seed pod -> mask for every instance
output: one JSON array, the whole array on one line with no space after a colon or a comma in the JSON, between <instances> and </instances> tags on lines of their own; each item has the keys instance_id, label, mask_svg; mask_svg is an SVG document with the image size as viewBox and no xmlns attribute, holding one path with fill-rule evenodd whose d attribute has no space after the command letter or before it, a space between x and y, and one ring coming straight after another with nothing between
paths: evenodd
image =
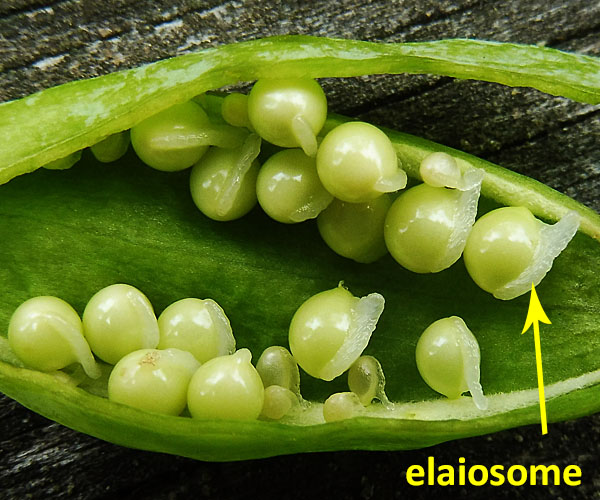
<instances>
[{"instance_id":1,"label":"seed pod","mask_svg":"<svg viewBox=\"0 0 600 500\"><path fill-rule=\"evenodd\" d=\"M164 350L146 349L135 351L122 358L114 367L108 380L108 397L112 401L124 404L141 409L169 415L180 415L187 403L187 393L190 379L200 365L193 355L188 352L173 348Z\"/></svg>"},{"instance_id":2,"label":"seed pod","mask_svg":"<svg viewBox=\"0 0 600 500\"><path fill-rule=\"evenodd\" d=\"M32 368L42 371L52 371L64 368L74 363L80 363L88 376L92 378L99 378L101 374L83 334L82 323L76 311L66 302L56 297L46 296L40 296L28 300L19 306L11 317L8 328L8 339L10 346L19 359Z\"/></svg>"},{"instance_id":3,"label":"seed pod","mask_svg":"<svg viewBox=\"0 0 600 500\"><path fill-rule=\"evenodd\" d=\"M157 349L176 348L190 352L201 364L209 360L216 357L231 354L235 351L235 340L230 323L222 308L214 301L210 299L203 300L194 298L186 298L169 305L158 318L158 325L160 333L160 338Z\"/></svg>"},{"instance_id":4,"label":"seed pod","mask_svg":"<svg viewBox=\"0 0 600 500\"><path fill-rule=\"evenodd\" d=\"M108 363L115 364L124 356L139 349L152 349L156 347L159 341L159 327L151 303L138 289L126 284L115 284L102 289L93 296L86 306L83 316L83 326L84 334L92 350L99 358Z\"/></svg>"},{"instance_id":5,"label":"seed pod","mask_svg":"<svg viewBox=\"0 0 600 500\"><path fill-rule=\"evenodd\" d=\"M207 362L199 368L191 379L188 391L188 407L193 417L198 418L207 418L241 420L252 420L258 418L262 410L264 401L264 388L259 374L250 362L252 353L247 349L241 349L232 355L215 358Z\"/></svg>"},{"instance_id":6,"label":"seed pod","mask_svg":"<svg viewBox=\"0 0 600 500\"><path fill-rule=\"evenodd\" d=\"M302 368L311 376L329 381L342 374L360 355L366 347L384 307L384 299L380 294L374 293L360 299L354 296L341 285L336 288L316 294L301 305L292 318L289 333L289 341L292 354Z\"/></svg>"},{"instance_id":7,"label":"seed pod","mask_svg":"<svg viewBox=\"0 0 600 500\"><path fill-rule=\"evenodd\" d=\"M452 399L459 398L463 392L470 391L474 404L480 409L486 409L488 404L480 384L480 353L477 341L462 319L456 316L438 320L430 325L423 333L419 339L416 349L416 361L419 372L427 384L434 390Z\"/></svg>"}]
</instances>

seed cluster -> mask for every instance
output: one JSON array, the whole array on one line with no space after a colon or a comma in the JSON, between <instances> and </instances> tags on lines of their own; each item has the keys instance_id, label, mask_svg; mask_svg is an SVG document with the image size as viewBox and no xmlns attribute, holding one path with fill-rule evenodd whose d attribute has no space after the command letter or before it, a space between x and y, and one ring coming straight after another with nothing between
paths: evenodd
<instances>
[{"instance_id":1,"label":"seed cluster","mask_svg":"<svg viewBox=\"0 0 600 500\"><path fill-rule=\"evenodd\" d=\"M327 101L319 84L313 79L256 81L248 96L233 92L220 103L220 116L208 115L201 104L209 108L205 96L174 106L147 119L131 129L131 144L143 163L160 170L175 171L191 167L190 190L195 204L207 216L218 221L230 221L244 216L258 203L267 215L288 225L316 218L319 231L326 244L338 254L361 263L371 263L388 253L405 268L416 273L435 273L445 270L459 260L464 250L467 270L477 285L497 298L508 300L528 292L532 283L538 285L552 265L554 259L566 246L577 230L579 222L576 213L568 213L556 226L548 226L534 217L525 207L512 207L494 210L475 222L484 172L461 164L455 157L443 152L434 152L422 158L419 175L425 183L404 190L407 178L389 138L375 126L361 122L349 122L332 128L326 127ZM126 151L127 131L110 137L92 147L92 151L100 161L112 161ZM284 149L271 155L261 166L258 160L263 140ZM70 157L50 168L66 168L77 160Z\"/></svg>"},{"instance_id":2,"label":"seed cluster","mask_svg":"<svg viewBox=\"0 0 600 500\"><path fill-rule=\"evenodd\" d=\"M251 363L252 354L247 348L237 349L229 319L221 307L211 299L186 298L169 305L157 319L151 303L141 291L127 284L114 284L100 290L88 301L82 319L70 305L57 297L35 297L22 304L11 317L8 337L11 348L24 363L32 368L57 374L61 379L75 384L82 381L58 371L79 364L88 377L97 378L108 372L107 390L109 400L144 410L170 415L181 415L187 407L191 416L197 418L278 420L308 408L310 404L301 396L299 366L311 376L329 381L347 371L349 392L333 394L323 405L323 418L328 422L360 415L375 400L389 409L393 406L385 394L385 378L379 361L371 356L362 356L384 307L384 298L376 292L359 299L342 286L316 294L299 307L291 321L289 332L290 351L281 345L266 348L254 367ZM454 323L462 322L463 328L457 335L443 326L433 340L424 340L430 330L447 320L436 321L424 334L417 347L417 365L427 383L440 393L456 399L468 389L479 407L483 397L479 383L479 351L475 339L459 318L450 318ZM455 343L453 347L436 351L436 346Z\"/></svg>"},{"instance_id":3,"label":"seed cluster","mask_svg":"<svg viewBox=\"0 0 600 500\"><path fill-rule=\"evenodd\" d=\"M125 154L129 139L138 157L149 166L166 172L191 168L190 189L193 201L206 216L218 221L231 221L245 215L258 203L273 220L292 225L314 218L324 242L338 254L361 263L371 263L389 253L402 267L417 273L437 273L451 266L464 254L466 269L479 287L504 301L521 295L540 282L578 228L578 217L570 213L553 226L542 223L523 207L505 207L490 212L476 221L483 171L461 166L456 158L439 151L424 157L419 168L423 183L404 190L408 182L389 137L375 126L352 121L323 132L327 114L327 101L319 83L310 79L257 81L248 96L235 93L223 98L220 117L208 116L201 97L174 106L151 117L127 131L108 137L90 149L99 161L110 162ZM374 400L385 406L392 406L384 391L385 379L381 365L372 356L362 356L384 307L384 298L376 292L359 299L342 286L315 295L301 305L291 320L289 336L290 351L280 345L267 348L253 367L249 349L238 349L227 317L216 301L189 298L173 303L156 319L151 303L140 291L128 285L116 284L99 291L87 304L82 320L68 304L54 297L38 297L24 303L12 316L8 338L15 353L29 366L44 371L56 371L78 362L90 378L100 377L102 362L113 365L108 382L109 399L149 411L179 416L187 408L192 417L205 418L277 420L309 406L300 393L299 366L311 376L329 381L347 371L349 391L332 395L322 407L326 422L360 415ZM462 319L454 316L436 321L423 333L416 347L416 365L427 385L452 399L469 390L478 409L487 406L479 381L480 352L476 340ZM259 164L263 140L283 149ZM79 157L71 156L46 167L69 168Z\"/></svg>"}]
</instances>

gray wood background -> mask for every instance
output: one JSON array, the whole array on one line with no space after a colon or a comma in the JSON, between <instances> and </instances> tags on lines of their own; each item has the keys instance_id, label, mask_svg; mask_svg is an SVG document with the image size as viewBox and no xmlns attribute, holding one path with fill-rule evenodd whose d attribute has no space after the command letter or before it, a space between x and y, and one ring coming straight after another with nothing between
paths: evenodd
<instances>
[{"instance_id":1,"label":"gray wood background","mask_svg":"<svg viewBox=\"0 0 600 500\"><path fill-rule=\"evenodd\" d=\"M215 464L122 448L75 432L47 420L0 395L0 498L245 498L268 497L295 499L330 497L347 499L422 498L437 495L476 498L600 498L599 452L600 448L600 415L549 426L550 434L542 439L538 425L410 452L346 452L291 456L246 462ZM411 41L464 37L538 44L600 56L600 1L510 0L503 2L464 0L293 2L223 1L205 2L190 0L144 2L140 1L6 0L0 3L0 100L10 100L70 80L95 76L201 48L277 34L297 33L380 41ZM600 211L600 107L575 103L527 89L508 89L498 85L425 76L372 77L324 83L332 110L419 135L475 154L538 179ZM424 464L430 454L440 463L456 464L462 455L472 464L577 464L584 470L582 487L492 488L457 487L444 489L408 487L403 473L410 464Z\"/></svg>"}]
</instances>

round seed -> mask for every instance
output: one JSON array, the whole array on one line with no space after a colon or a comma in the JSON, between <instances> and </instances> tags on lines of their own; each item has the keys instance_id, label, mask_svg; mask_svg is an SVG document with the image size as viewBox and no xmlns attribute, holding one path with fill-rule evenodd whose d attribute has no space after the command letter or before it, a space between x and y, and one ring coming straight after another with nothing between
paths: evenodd
<instances>
[{"instance_id":1,"label":"round seed","mask_svg":"<svg viewBox=\"0 0 600 500\"><path fill-rule=\"evenodd\" d=\"M131 129L131 143L138 157L146 164L156 169L164 171L177 171L193 166L204 154L209 147L205 144L198 144L198 136L202 136L205 129L210 128L210 122L204 110L196 103L190 101L175 105L143 121Z\"/></svg>"},{"instance_id":2,"label":"round seed","mask_svg":"<svg viewBox=\"0 0 600 500\"><path fill-rule=\"evenodd\" d=\"M108 363L115 364L127 354L140 349L152 349L156 347L159 341L159 330L157 320L150 302L138 289L126 284L115 284L102 289L91 298L84 311L83 318L83 324L84 334L92 350L99 358Z\"/></svg>"},{"instance_id":3,"label":"round seed","mask_svg":"<svg viewBox=\"0 0 600 500\"><path fill-rule=\"evenodd\" d=\"M8 328L8 340L11 348L21 361L32 368L42 371L53 371L61 369L75 363L80 363L88 376L92 378L98 378L101 374L83 334L82 324L78 314L68 303L56 297L46 296L40 296L28 300L19 306L11 317Z\"/></svg>"},{"instance_id":4,"label":"round seed","mask_svg":"<svg viewBox=\"0 0 600 500\"><path fill-rule=\"evenodd\" d=\"M316 136L325 122L327 114L327 104L325 95L319 84L313 79L293 79L291 80L258 80L253 87L248 97L248 116L253 127L262 138L275 145L290 148L301 147L308 156L314 157L317 151L317 145Z\"/></svg>"},{"instance_id":5,"label":"round seed","mask_svg":"<svg viewBox=\"0 0 600 500\"><path fill-rule=\"evenodd\" d=\"M437 152L429 155L424 158L421 163L419 172L423 182L433 187L449 187L456 188L460 182L462 177L461 172L454 158L446 153L441 152Z\"/></svg>"},{"instance_id":6,"label":"round seed","mask_svg":"<svg viewBox=\"0 0 600 500\"><path fill-rule=\"evenodd\" d=\"M384 300L381 295L374 293L360 299L341 286L336 288L319 293L305 301L296 312L290 324L289 341L292 354L302 368L311 376L329 381L345 372L366 347L384 306Z\"/></svg>"},{"instance_id":7,"label":"round seed","mask_svg":"<svg viewBox=\"0 0 600 500\"><path fill-rule=\"evenodd\" d=\"M363 407L357 395L352 392L344 392L331 395L325 402L323 406L323 415L326 422L333 422L348 419L360 415L363 411Z\"/></svg>"},{"instance_id":8,"label":"round seed","mask_svg":"<svg viewBox=\"0 0 600 500\"><path fill-rule=\"evenodd\" d=\"M157 350L153 349L142 349L131 353L121 359L112 370L108 383L108 397L112 401L149 411L170 415L180 415L187 403L187 391L191 377L201 365L190 353L176 349Z\"/></svg>"},{"instance_id":9,"label":"round seed","mask_svg":"<svg viewBox=\"0 0 600 500\"><path fill-rule=\"evenodd\" d=\"M424 381L434 390L452 399L459 398L465 391L470 391L474 404L481 409L487 408L487 401L484 396L480 383L480 353L477 341L462 319L456 316L441 319L431 324L423 333L419 339L416 349L416 359L417 367Z\"/></svg>"},{"instance_id":10,"label":"round seed","mask_svg":"<svg viewBox=\"0 0 600 500\"><path fill-rule=\"evenodd\" d=\"M390 402L385 393L385 377L381 365L377 359L372 356L360 356L353 364L348 371L348 386L351 392L355 393L363 406L368 406L372 403L373 399L377 399L385 405L389 405Z\"/></svg>"},{"instance_id":11,"label":"round seed","mask_svg":"<svg viewBox=\"0 0 600 500\"><path fill-rule=\"evenodd\" d=\"M123 156L127 151L130 142L129 131L125 131L111 135L98 143L90 147L91 152L98 161L105 163L114 162Z\"/></svg>"},{"instance_id":12,"label":"round seed","mask_svg":"<svg viewBox=\"0 0 600 500\"><path fill-rule=\"evenodd\" d=\"M259 164L255 159L259 152L260 143L249 141L242 148L230 149L213 148L194 166L190 179L190 189L193 200L202 213L214 220L221 221L228 221L237 219L247 214L256 205L256 181L259 169Z\"/></svg>"},{"instance_id":13,"label":"round seed","mask_svg":"<svg viewBox=\"0 0 600 500\"><path fill-rule=\"evenodd\" d=\"M81 158L82 153L81 151L77 151L67 156L56 160L55 160L43 165L43 168L53 170L65 170L70 168L76 164Z\"/></svg>"},{"instance_id":14,"label":"round seed","mask_svg":"<svg viewBox=\"0 0 600 500\"><path fill-rule=\"evenodd\" d=\"M256 365L256 368L263 382L264 387L267 388L274 385L282 387L291 391L299 398L301 397L300 392L300 376L298 366L295 360L291 354L286 348L279 346L272 346L265 349L261 355Z\"/></svg>"},{"instance_id":15,"label":"round seed","mask_svg":"<svg viewBox=\"0 0 600 500\"><path fill-rule=\"evenodd\" d=\"M387 213L392 203L391 195L384 194L374 200L363 203L350 203L335 199L317 218L318 229L324 241L332 250L340 255L354 260L361 263L372 263L388 253L384 238L384 224Z\"/></svg>"},{"instance_id":16,"label":"round seed","mask_svg":"<svg viewBox=\"0 0 600 500\"><path fill-rule=\"evenodd\" d=\"M299 401L297 396L293 392L286 388L276 385L271 385L266 387L264 393L264 401L261 416L264 418L272 420L278 420L287 415L295 409L299 407Z\"/></svg>"},{"instance_id":17,"label":"round seed","mask_svg":"<svg viewBox=\"0 0 600 500\"><path fill-rule=\"evenodd\" d=\"M500 299L507 300L514 298L531 290L531 284L538 285L550 269L554 260L567 245L578 230L580 217L576 212L569 212L554 225L545 224L534 217L529 210L523 207L504 207L489 212L476 222L466 244L464 252L465 265L470 275L477 285Z\"/></svg>"},{"instance_id":18,"label":"round seed","mask_svg":"<svg viewBox=\"0 0 600 500\"><path fill-rule=\"evenodd\" d=\"M258 202L268 216L282 223L296 223L317 217L331 202L333 198L322 185L317 174L315 160L307 155L300 149L289 149L277 153L269 158L263 165L258 175L256 187Z\"/></svg>"},{"instance_id":19,"label":"round seed","mask_svg":"<svg viewBox=\"0 0 600 500\"><path fill-rule=\"evenodd\" d=\"M362 122L348 122L335 128L325 136L319 148L317 156L317 170L323 186L335 197L343 201L354 203L360 203L372 200L387 192L394 192L405 187L407 180L406 172L398 168L398 161L392 143L382 131L372 125Z\"/></svg>"},{"instance_id":20,"label":"round seed","mask_svg":"<svg viewBox=\"0 0 600 500\"><path fill-rule=\"evenodd\" d=\"M473 228L465 249L465 263L469 273L478 286L491 293L518 277L532 261L540 239L540 227L531 212L523 207L506 207L490 212L479 219Z\"/></svg>"},{"instance_id":21,"label":"round seed","mask_svg":"<svg viewBox=\"0 0 600 500\"><path fill-rule=\"evenodd\" d=\"M160 333L160 338L157 349L175 348L190 352L201 364L209 360L216 357L231 354L235 351L235 341L229 321L222 308L214 301L210 299L203 300L194 298L186 298L169 305L158 318L158 325Z\"/></svg>"},{"instance_id":22,"label":"round seed","mask_svg":"<svg viewBox=\"0 0 600 500\"><path fill-rule=\"evenodd\" d=\"M191 379L188 391L188 407L192 416L196 418L217 419L250 420L257 419L262 410L264 401L264 388L259 374L250 362L252 353L247 349L241 349L231 355L214 358L200 367Z\"/></svg>"},{"instance_id":23,"label":"round seed","mask_svg":"<svg viewBox=\"0 0 600 500\"><path fill-rule=\"evenodd\" d=\"M476 216L479 193L479 185L471 191L461 191L432 187L426 184L421 184L406 191L394 202L386 217L384 234L387 247L394 259L404 267L416 273L431 273L441 271L449 267L460 258L469 233Z\"/></svg>"},{"instance_id":24,"label":"round seed","mask_svg":"<svg viewBox=\"0 0 600 500\"><path fill-rule=\"evenodd\" d=\"M455 159L447 153L439 152L435 152L427 156L421 161L419 172L423 182L433 187L445 187L458 189L462 191L468 191L480 185L485 175L483 169L469 168L463 173L459 167Z\"/></svg>"},{"instance_id":25,"label":"round seed","mask_svg":"<svg viewBox=\"0 0 600 500\"><path fill-rule=\"evenodd\" d=\"M224 120L229 124L233 126L239 127L252 128L248 115L248 98L246 95L239 93L230 93L222 101L221 113Z\"/></svg>"}]
</instances>

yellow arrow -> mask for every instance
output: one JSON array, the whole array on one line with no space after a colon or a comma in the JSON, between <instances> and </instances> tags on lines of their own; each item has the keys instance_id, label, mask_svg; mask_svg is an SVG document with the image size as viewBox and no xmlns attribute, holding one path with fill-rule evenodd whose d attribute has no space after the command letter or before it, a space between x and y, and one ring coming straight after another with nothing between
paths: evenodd
<instances>
[{"instance_id":1,"label":"yellow arrow","mask_svg":"<svg viewBox=\"0 0 600 500\"><path fill-rule=\"evenodd\" d=\"M547 324L552 324L543 309L538 297L533 282L532 284L530 302L526 319L522 334L524 334L533 324L536 360L537 373L539 394L542 435L548 434L545 400L545 396L542 363L541 346L539 328L539 322Z\"/></svg>"}]
</instances>

